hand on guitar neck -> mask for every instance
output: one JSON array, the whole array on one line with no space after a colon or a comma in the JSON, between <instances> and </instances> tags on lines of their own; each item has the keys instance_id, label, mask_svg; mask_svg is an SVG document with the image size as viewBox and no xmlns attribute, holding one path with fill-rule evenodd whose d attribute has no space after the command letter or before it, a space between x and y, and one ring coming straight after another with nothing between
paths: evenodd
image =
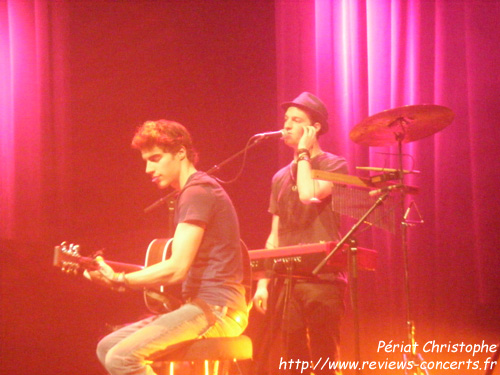
<instances>
[{"instance_id":1,"label":"hand on guitar neck","mask_svg":"<svg viewBox=\"0 0 500 375\"><path fill-rule=\"evenodd\" d=\"M89 280L95 282L100 285L104 286L116 291L121 292L126 291L128 286L123 272L119 273L116 273L111 266L108 265L101 256L96 256L95 261L97 268L98 269L89 271L89 269L84 269L83 276Z\"/></svg>"}]
</instances>

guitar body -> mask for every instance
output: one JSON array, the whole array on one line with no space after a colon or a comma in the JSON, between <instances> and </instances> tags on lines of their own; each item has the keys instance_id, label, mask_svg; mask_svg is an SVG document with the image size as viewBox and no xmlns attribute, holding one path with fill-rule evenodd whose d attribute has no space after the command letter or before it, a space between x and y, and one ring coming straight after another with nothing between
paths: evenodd
<instances>
[{"instance_id":1,"label":"guitar body","mask_svg":"<svg viewBox=\"0 0 500 375\"><path fill-rule=\"evenodd\" d=\"M90 271L98 270L99 266L94 258L84 257L79 254L79 245L69 244L64 241L61 245L54 248L54 252L53 265L59 268L64 272L69 273L76 274L82 269L86 269ZM172 239L155 239L149 245L146 254L144 267L138 265L115 262L106 260L106 263L110 265L115 271L133 272L163 261L168 259L171 254L171 247ZM162 314L177 309L182 303L180 299L166 293L166 287L160 286L153 288L148 288L144 290L144 298L146 306L153 314ZM175 289L176 286L168 286L169 289Z\"/></svg>"},{"instance_id":2,"label":"guitar body","mask_svg":"<svg viewBox=\"0 0 500 375\"><path fill-rule=\"evenodd\" d=\"M177 309L183 303L177 298L165 292L166 286L161 286L154 288L149 288L144 291L144 298L147 308L152 312L156 314L160 314ZM161 262L170 258L171 254L171 249L172 239L167 239L164 238L160 239L154 239L149 245L146 253L145 262L145 267ZM169 290L175 288L175 286L168 286Z\"/></svg>"}]
</instances>

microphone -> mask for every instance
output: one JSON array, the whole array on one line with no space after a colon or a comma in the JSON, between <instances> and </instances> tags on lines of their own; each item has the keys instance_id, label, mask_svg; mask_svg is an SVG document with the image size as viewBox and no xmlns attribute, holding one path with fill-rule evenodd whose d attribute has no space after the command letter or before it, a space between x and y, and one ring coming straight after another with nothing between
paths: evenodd
<instances>
[{"instance_id":1,"label":"microphone","mask_svg":"<svg viewBox=\"0 0 500 375\"><path fill-rule=\"evenodd\" d=\"M285 136L285 132L282 128L281 130L277 131L261 133L256 134L251 138L255 138L260 140L263 139L283 138Z\"/></svg>"},{"instance_id":2,"label":"microphone","mask_svg":"<svg viewBox=\"0 0 500 375\"><path fill-rule=\"evenodd\" d=\"M374 197L387 192L394 190L406 188L405 187L403 184L395 184L397 185L392 185L388 186L378 189L372 190L368 192L369 196Z\"/></svg>"}]
</instances>

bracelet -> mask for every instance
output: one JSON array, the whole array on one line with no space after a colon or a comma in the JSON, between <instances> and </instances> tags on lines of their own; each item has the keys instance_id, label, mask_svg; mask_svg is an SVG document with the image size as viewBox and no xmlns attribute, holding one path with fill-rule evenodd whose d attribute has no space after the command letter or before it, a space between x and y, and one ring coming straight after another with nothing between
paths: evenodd
<instances>
[{"instance_id":1,"label":"bracelet","mask_svg":"<svg viewBox=\"0 0 500 375\"><path fill-rule=\"evenodd\" d=\"M310 156L310 151L308 149L304 148L301 148L297 150L297 154L299 158L300 156L306 154L309 158Z\"/></svg>"},{"instance_id":2,"label":"bracelet","mask_svg":"<svg viewBox=\"0 0 500 375\"><path fill-rule=\"evenodd\" d=\"M112 282L113 282L117 284L121 284L125 286L128 286L128 282L125 277L125 273L123 272L119 272L121 273L114 273L113 275Z\"/></svg>"},{"instance_id":3,"label":"bracelet","mask_svg":"<svg viewBox=\"0 0 500 375\"><path fill-rule=\"evenodd\" d=\"M297 163L302 160L304 160L310 163L310 156L305 153L300 154L297 160Z\"/></svg>"}]
</instances>

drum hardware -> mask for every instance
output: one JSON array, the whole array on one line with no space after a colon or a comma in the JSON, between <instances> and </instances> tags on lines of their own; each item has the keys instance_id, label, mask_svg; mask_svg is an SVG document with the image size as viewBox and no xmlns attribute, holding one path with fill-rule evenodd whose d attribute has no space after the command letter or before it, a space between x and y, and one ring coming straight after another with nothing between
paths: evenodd
<instances>
[{"instance_id":1,"label":"drum hardware","mask_svg":"<svg viewBox=\"0 0 500 375\"><path fill-rule=\"evenodd\" d=\"M435 134L451 124L454 118L454 113L448 108L437 105L410 105L384 111L369 117L354 127L349 134L350 139L360 145L371 147L381 147L398 146L398 168L389 170L385 168L367 167L357 168L375 171L384 172L379 179L384 181L384 178L397 177L400 186L406 186L404 180L405 175L413 173L419 173L419 171L408 171L403 168L403 157L402 144L413 142ZM412 361L420 364L423 360L421 355L416 352L415 337L415 325L411 315L408 252L408 242L407 231L409 226L423 223L423 220L414 201L413 200L405 210L405 198L408 193L408 189L401 189L400 194L402 195L401 204L402 217L400 222L401 228L401 237L404 267L404 274L406 309L407 338L412 348L412 352L405 356L404 360L408 362ZM415 220L409 220L410 213L413 206L416 210L419 218ZM417 374L425 371L417 364L414 368ZM359 348L355 354L359 357Z\"/></svg>"}]
</instances>

